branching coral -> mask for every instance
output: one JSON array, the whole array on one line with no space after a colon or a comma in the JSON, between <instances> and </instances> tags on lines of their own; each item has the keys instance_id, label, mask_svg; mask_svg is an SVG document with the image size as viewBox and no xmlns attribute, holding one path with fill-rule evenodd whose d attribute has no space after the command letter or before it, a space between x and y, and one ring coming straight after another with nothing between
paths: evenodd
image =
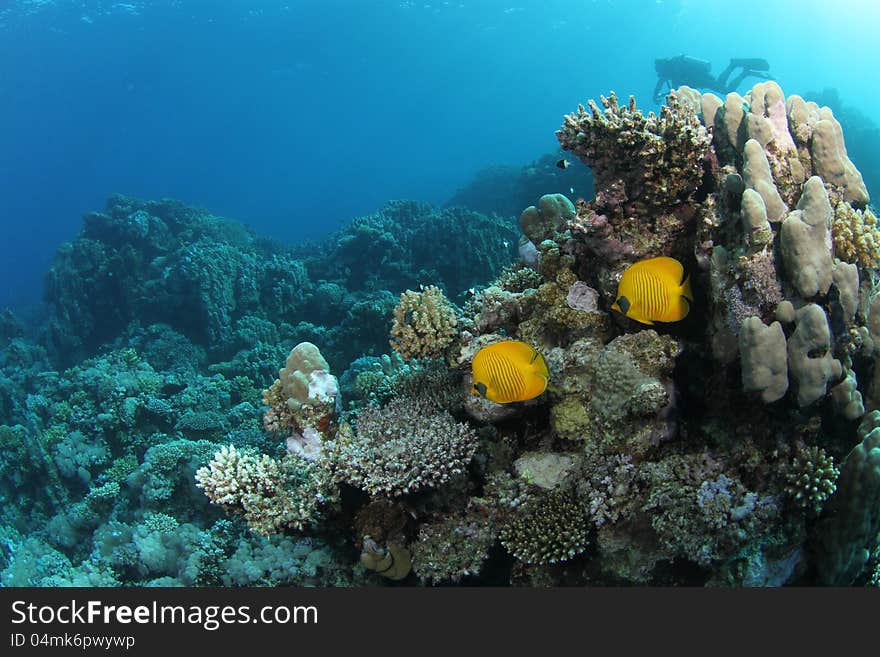
<instances>
[{"instance_id":1,"label":"branching coral","mask_svg":"<svg viewBox=\"0 0 880 657\"><path fill-rule=\"evenodd\" d=\"M853 208L849 203L839 202L835 208L831 226L835 255L846 262L857 264L866 269L876 268L880 262L880 231L877 226L877 219L871 209L859 210Z\"/></svg>"},{"instance_id":2,"label":"branching coral","mask_svg":"<svg viewBox=\"0 0 880 657\"><path fill-rule=\"evenodd\" d=\"M434 358L443 356L457 335L457 319L454 307L446 298L440 288L433 286L428 286L419 292L408 290L401 295L400 301L394 310L394 320L391 330L391 346L406 360L413 358Z\"/></svg>"},{"instance_id":3,"label":"branching coral","mask_svg":"<svg viewBox=\"0 0 880 657\"><path fill-rule=\"evenodd\" d=\"M458 582L465 576L478 574L496 537L496 533L488 520L471 515L464 516L452 516L424 524L420 528L418 539L413 545L413 569L422 581L434 584L445 582Z\"/></svg>"},{"instance_id":4,"label":"branching coral","mask_svg":"<svg viewBox=\"0 0 880 657\"><path fill-rule=\"evenodd\" d=\"M268 536L288 528L299 530L307 526L317 518L320 505L332 496L331 476L325 464L312 463L289 454L278 460L265 455L256 455L250 452L237 450L233 445L221 447L208 464L196 472L196 483L214 503L241 514L250 527L257 533Z\"/></svg>"},{"instance_id":5,"label":"branching coral","mask_svg":"<svg viewBox=\"0 0 880 657\"><path fill-rule=\"evenodd\" d=\"M510 516L500 530L501 543L511 554L521 561L532 564L549 564L568 560L585 551L589 545L587 515L586 509L569 492L555 491L543 496L529 499L524 505Z\"/></svg>"},{"instance_id":6,"label":"branching coral","mask_svg":"<svg viewBox=\"0 0 880 657\"><path fill-rule=\"evenodd\" d=\"M789 465L785 477L787 483L785 489L799 507L810 509L817 514L826 500L836 489L836 481L840 470L835 466L833 458L826 453L824 449L814 446L808 447L802 446L797 451L792 461Z\"/></svg>"},{"instance_id":7,"label":"branching coral","mask_svg":"<svg viewBox=\"0 0 880 657\"><path fill-rule=\"evenodd\" d=\"M448 412L439 410L427 401L408 398L396 398L383 408L371 407L364 410L358 415L356 436L342 428L338 439L340 448L339 466L342 476L350 483L374 495L383 493L398 495L443 484L451 478L464 472L476 449L476 433L466 423L457 423Z\"/></svg>"},{"instance_id":8,"label":"branching coral","mask_svg":"<svg viewBox=\"0 0 880 657\"><path fill-rule=\"evenodd\" d=\"M597 190L605 190L621 184L625 196L647 209L670 205L686 200L696 189L702 178L703 159L709 148L710 138L692 106L672 91L658 118L652 111L645 117L631 96L627 106L620 106L616 94L612 91L609 98L600 97L605 110L601 112L593 100L589 101L589 113L581 104L576 114L566 115L564 124L556 134L563 148L572 152L591 168L595 177Z\"/></svg>"}]
</instances>

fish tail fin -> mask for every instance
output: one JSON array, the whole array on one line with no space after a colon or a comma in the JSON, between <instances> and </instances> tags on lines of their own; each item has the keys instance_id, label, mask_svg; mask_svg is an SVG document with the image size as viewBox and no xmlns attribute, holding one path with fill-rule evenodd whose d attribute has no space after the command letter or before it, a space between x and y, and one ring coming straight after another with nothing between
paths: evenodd
<instances>
[{"instance_id":1,"label":"fish tail fin","mask_svg":"<svg viewBox=\"0 0 880 657\"><path fill-rule=\"evenodd\" d=\"M685 279L681 286L681 293L688 301L693 302L694 300L693 294L690 282L690 276L688 275Z\"/></svg>"}]
</instances>

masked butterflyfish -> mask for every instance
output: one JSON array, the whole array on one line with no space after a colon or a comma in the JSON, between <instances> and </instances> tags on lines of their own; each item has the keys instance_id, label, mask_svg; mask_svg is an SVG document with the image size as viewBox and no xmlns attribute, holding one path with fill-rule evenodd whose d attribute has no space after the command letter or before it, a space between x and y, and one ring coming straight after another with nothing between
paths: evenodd
<instances>
[{"instance_id":1,"label":"masked butterflyfish","mask_svg":"<svg viewBox=\"0 0 880 657\"><path fill-rule=\"evenodd\" d=\"M682 264L671 257L656 257L637 262L625 270L618 286L617 297L611 308L632 319L649 325L656 321L663 322L673 322L681 320L688 314L693 297L690 285L689 277L685 277Z\"/></svg>"},{"instance_id":2,"label":"masked butterflyfish","mask_svg":"<svg viewBox=\"0 0 880 657\"><path fill-rule=\"evenodd\" d=\"M532 399L543 393L547 386L549 372L546 362L541 354L526 342L512 340L500 342L485 346L476 354L472 362L473 384L472 394L478 394L493 402L504 404Z\"/></svg>"}]
</instances>

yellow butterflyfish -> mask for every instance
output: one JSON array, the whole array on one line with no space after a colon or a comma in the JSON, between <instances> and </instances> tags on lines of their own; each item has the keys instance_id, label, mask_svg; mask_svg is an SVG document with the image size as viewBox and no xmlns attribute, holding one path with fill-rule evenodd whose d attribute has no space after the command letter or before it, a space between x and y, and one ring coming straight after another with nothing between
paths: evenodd
<instances>
[{"instance_id":1,"label":"yellow butterflyfish","mask_svg":"<svg viewBox=\"0 0 880 657\"><path fill-rule=\"evenodd\" d=\"M484 347L475 355L472 363L473 383L472 394L478 394L493 402L504 404L532 399L542 394L547 387L549 372L546 362L542 355L530 345L521 341L512 340L495 343Z\"/></svg>"},{"instance_id":2,"label":"yellow butterflyfish","mask_svg":"<svg viewBox=\"0 0 880 657\"><path fill-rule=\"evenodd\" d=\"M617 297L611 308L641 323L652 325L655 321L664 322L676 322L687 316L693 298L689 278L684 276L684 269L681 262L666 256L647 259L635 263L625 270L618 286Z\"/></svg>"}]
</instances>

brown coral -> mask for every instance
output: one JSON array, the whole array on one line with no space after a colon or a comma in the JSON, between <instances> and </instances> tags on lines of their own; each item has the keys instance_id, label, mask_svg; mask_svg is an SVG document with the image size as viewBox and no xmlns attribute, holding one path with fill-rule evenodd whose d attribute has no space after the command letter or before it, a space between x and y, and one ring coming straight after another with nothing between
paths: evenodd
<instances>
[{"instance_id":1,"label":"brown coral","mask_svg":"<svg viewBox=\"0 0 880 657\"><path fill-rule=\"evenodd\" d=\"M394 320L391 330L391 346L406 360L414 358L436 358L444 355L457 335L457 319L455 310L438 286L427 286L419 292L408 290L401 295L400 300L394 311Z\"/></svg>"}]
</instances>

